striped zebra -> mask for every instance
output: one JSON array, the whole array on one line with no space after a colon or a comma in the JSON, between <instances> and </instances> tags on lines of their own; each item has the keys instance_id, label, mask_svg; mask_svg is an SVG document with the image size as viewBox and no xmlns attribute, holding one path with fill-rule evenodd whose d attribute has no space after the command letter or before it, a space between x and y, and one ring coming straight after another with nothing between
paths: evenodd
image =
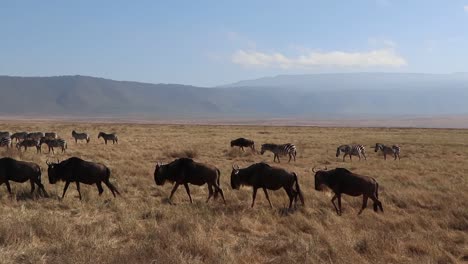
<instances>
[{"instance_id":1,"label":"striped zebra","mask_svg":"<svg viewBox=\"0 0 468 264\"><path fill-rule=\"evenodd\" d=\"M1 137L0 140L0 147L5 147L10 148L12 146L12 142L11 137Z\"/></svg>"},{"instance_id":2,"label":"striped zebra","mask_svg":"<svg viewBox=\"0 0 468 264\"><path fill-rule=\"evenodd\" d=\"M45 138L50 139L57 139L58 137L57 133L55 132L46 132L44 135Z\"/></svg>"},{"instance_id":3,"label":"striped zebra","mask_svg":"<svg viewBox=\"0 0 468 264\"><path fill-rule=\"evenodd\" d=\"M36 147L37 153L41 152L41 149L40 140L32 139L28 138L16 144L17 149L20 150L23 146L24 150L25 151L26 151L28 147Z\"/></svg>"},{"instance_id":4,"label":"striped zebra","mask_svg":"<svg viewBox=\"0 0 468 264\"><path fill-rule=\"evenodd\" d=\"M101 131L98 135L98 139L102 137L104 140L106 145L107 143L107 141L111 141L112 139L113 144L118 143L118 138L116 134L114 133L109 134L102 132Z\"/></svg>"},{"instance_id":5,"label":"striped zebra","mask_svg":"<svg viewBox=\"0 0 468 264\"><path fill-rule=\"evenodd\" d=\"M280 162L279 156L289 155L289 159L288 163L290 162L293 157L296 162L296 158L297 150L295 145L288 143L286 144L279 145L277 144L262 144L261 148L261 152L262 156L266 151L271 151L274 155L274 162L275 162L277 158L278 162L279 164Z\"/></svg>"},{"instance_id":6,"label":"striped zebra","mask_svg":"<svg viewBox=\"0 0 468 264\"><path fill-rule=\"evenodd\" d=\"M7 131L0 131L0 138L9 137L11 137L11 133Z\"/></svg>"},{"instance_id":7,"label":"striped zebra","mask_svg":"<svg viewBox=\"0 0 468 264\"><path fill-rule=\"evenodd\" d=\"M366 160L367 160L365 152L365 147L362 145L356 144L354 145L342 145L338 147L336 153L336 157L338 158L341 153L345 153L343 155L343 163L345 160L347 154L352 162L352 156L358 156L360 161L362 156Z\"/></svg>"},{"instance_id":8,"label":"striped zebra","mask_svg":"<svg viewBox=\"0 0 468 264\"><path fill-rule=\"evenodd\" d=\"M21 141L27 138L28 134L28 132L16 132L11 135L11 139L17 141L15 142Z\"/></svg>"},{"instance_id":9,"label":"striped zebra","mask_svg":"<svg viewBox=\"0 0 468 264\"><path fill-rule=\"evenodd\" d=\"M86 141L88 144L90 140L90 136L86 133L77 133L74 129L72 132L72 136L75 140L76 144L78 141L79 140L86 140Z\"/></svg>"},{"instance_id":10,"label":"striped zebra","mask_svg":"<svg viewBox=\"0 0 468 264\"><path fill-rule=\"evenodd\" d=\"M42 146L42 144L46 144L48 146L49 152L49 154L52 149L52 153L55 154L54 149L60 147L62 151L63 154L67 148L67 144L66 140L60 138L56 139L49 139L45 137L43 137L40 141L40 146Z\"/></svg>"},{"instance_id":11,"label":"striped zebra","mask_svg":"<svg viewBox=\"0 0 468 264\"><path fill-rule=\"evenodd\" d=\"M42 132L31 132L33 133L29 133L27 136L28 139L33 139L39 141L40 141L41 138L45 137L45 134Z\"/></svg>"},{"instance_id":12,"label":"striped zebra","mask_svg":"<svg viewBox=\"0 0 468 264\"><path fill-rule=\"evenodd\" d=\"M386 160L386 156L388 155L392 155L394 158L394 160L396 160L398 156L399 161L400 159L400 147L397 145L393 145L392 147L386 146L382 144L378 143L376 143L375 148L375 152L378 152L376 151L381 150L384 156L384 160Z\"/></svg>"}]
</instances>

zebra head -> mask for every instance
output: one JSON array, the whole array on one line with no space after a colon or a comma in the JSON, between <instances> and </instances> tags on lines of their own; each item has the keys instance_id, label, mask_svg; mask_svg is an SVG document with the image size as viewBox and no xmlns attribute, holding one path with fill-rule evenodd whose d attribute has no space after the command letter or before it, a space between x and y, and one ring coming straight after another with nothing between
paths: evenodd
<instances>
[{"instance_id":1,"label":"zebra head","mask_svg":"<svg viewBox=\"0 0 468 264\"><path fill-rule=\"evenodd\" d=\"M379 151L378 150L383 148L383 145L379 143L376 143L375 148L375 152Z\"/></svg>"}]
</instances>

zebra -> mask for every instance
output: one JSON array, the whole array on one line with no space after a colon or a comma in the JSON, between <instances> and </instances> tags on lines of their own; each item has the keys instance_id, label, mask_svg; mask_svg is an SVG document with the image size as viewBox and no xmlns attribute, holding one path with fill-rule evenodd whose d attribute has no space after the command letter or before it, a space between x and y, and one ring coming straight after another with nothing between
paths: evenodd
<instances>
[{"instance_id":1,"label":"zebra","mask_svg":"<svg viewBox=\"0 0 468 264\"><path fill-rule=\"evenodd\" d=\"M54 147L60 147L62 151L63 154L67 148L67 144L66 140L60 138L56 139L49 139L45 137L42 137L40 141L40 146L42 146L42 144L46 144L47 145L49 149L49 154L52 149L52 153L55 154L54 149Z\"/></svg>"},{"instance_id":2,"label":"zebra","mask_svg":"<svg viewBox=\"0 0 468 264\"><path fill-rule=\"evenodd\" d=\"M11 135L11 139L13 140L14 138L16 142L21 141L27 138L28 134L28 132L16 132Z\"/></svg>"},{"instance_id":3,"label":"zebra","mask_svg":"<svg viewBox=\"0 0 468 264\"><path fill-rule=\"evenodd\" d=\"M46 132L44 135L45 138L50 139L57 139L58 137L57 133L55 132Z\"/></svg>"},{"instance_id":4,"label":"zebra","mask_svg":"<svg viewBox=\"0 0 468 264\"><path fill-rule=\"evenodd\" d=\"M102 132L101 131L98 135L98 139L102 137L104 139L105 143L106 145L108 140L109 141L112 140L113 144L118 143L118 138L116 134L114 133L109 134Z\"/></svg>"},{"instance_id":5,"label":"zebra","mask_svg":"<svg viewBox=\"0 0 468 264\"><path fill-rule=\"evenodd\" d=\"M357 144L355 145L342 145L337 148L336 155L337 159L339 157L340 153L344 153L343 158L343 163L345 160L346 155L349 155L350 160L352 161L352 156L358 156L360 161L362 156L363 156L365 160L367 160L365 152L365 147L362 145Z\"/></svg>"},{"instance_id":6,"label":"zebra","mask_svg":"<svg viewBox=\"0 0 468 264\"><path fill-rule=\"evenodd\" d=\"M32 139L28 138L16 144L17 149L20 150L22 146L23 148L24 146L24 150L26 151L28 147L36 147L37 153L41 152L41 147L40 140Z\"/></svg>"},{"instance_id":7,"label":"zebra","mask_svg":"<svg viewBox=\"0 0 468 264\"><path fill-rule=\"evenodd\" d=\"M379 149L380 150L382 151L384 156L384 160L386 160L387 153L389 155L393 155L395 161L396 160L398 156L399 161L400 159L400 148L398 145L394 145L391 147L389 147L379 143L376 143L375 147L375 151L376 153Z\"/></svg>"},{"instance_id":8,"label":"zebra","mask_svg":"<svg viewBox=\"0 0 468 264\"><path fill-rule=\"evenodd\" d=\"M75 140L76 144L78 141L79 140L86 140L87 143L89 143L90 139L89 135L86 133L77 133L74 129L72 132L72 136Z\"/></svg>"},{"instance_id":9,"label":"zebra","mask_svg":"<svg viewBox=\"0 0 468 264\"><path fill-rule=\"evenodd\" d=\"M33 133L29 133L27 136L28 139L33 139L39 141L40 141L41 138L46 136L45 135L43 132L31 132Z\"/></svg>"},{"instance_id":10,"label":"zebra","mask_svg":"<svg viewBox=\"0 0 468 264\"><path fill-rule=\"evenodd\" d=\"M290 162L293 157L295 162L296 161L296 157L297 151L296 146L293 144L288 143L286 144L279 145L277 144L262 144L261 149L261 155L262 155L267 151L271 151L274 155L274 162L275 162L277 158L278 162L279 164L280 162L279 155L289 155L289 159L288 163Z\"/></svg>"},{"instance_id":11,"label":"zebra","mask_svg":"<svg viewBox=\"0 0 468 264\"><path fill-rule=\"evenodd\" d=\"M5 147L10 148L12 146L12 142L11 137L1 137L0 140L0 147L4 147L7 146Z\"/></svg>"},{"instance_id":12,"label":"zebra","mask_svg":"<svg viewBox=\"0 0 468 264\"><path fill-rule=\"evenodd\" d=\"M9 137L11 137L11 133L7 131L0 131L0 138Z\"/></svg>"}]
</instances>

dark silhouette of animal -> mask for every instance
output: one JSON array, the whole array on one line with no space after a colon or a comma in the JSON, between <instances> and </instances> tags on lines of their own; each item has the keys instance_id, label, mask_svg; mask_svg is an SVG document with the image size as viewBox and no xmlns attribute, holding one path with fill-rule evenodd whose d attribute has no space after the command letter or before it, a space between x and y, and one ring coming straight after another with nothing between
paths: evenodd
<instances>
[{"instance_id":1,"label":"dark silhouette of animal","mask_svg":"<svg viewBox=\"0 0 468 264\"><path fill-rule=\"evenodd\" d=\"M391 147L378 143L376 143L375 148L375 152L378 152L378 150L381 150L384 156L384 160L386 160L386 156L388 155L392 155L394 158L394 160L396 160L398 156L399 161L400 159L400 147L396 145L394 145Z\"/></svg>"},{"instance_id":2,"label":"dark silhouette of animal","mask_svg":"<svg viewBox=\"0 0 468 264\"><path fill-rule=\"evenodd\" d=\"M265 163L255 163L246 168L241 169L237 166L232 166L231 179L231 188L239 190L241 185L252 186L253 190L253 198L251 206L252 208L255 202L257 189L262 188L271 208L272 206L267 190L276 190L283 188L286 192L290 200L289 207L290 209L292 207L293 199L297 204L297 197L299 197L304 206L304 200L302 192L300 188L297 175L293 172L289 172L281 168L273 167Z\"/></svg>"},{"instance_id":3,"label":"dark silhouette of animal","mask_svg":"<svg viewBox=\"0 0 468 264\"><path fill-rule=\"evenodd\" d=\"M11 135L11 139L17 141L15 142L21 141L27 138L28 133L26 132L17 132Z\"/></svg>"},{"instance_id":4,"label":"dark silhouette of animal","mask_svg":"<svg viewBox=\"0 0 468 264\"><path fill-rule=\"evenodd\" d=\"M189 197L191 203L193 202L188 184L191 184L200 186L206 184L208 185L209 194L206 202L208 202L214 193L214 199L216 199L219 192L225 204L225 200L223 192L220 186L220 173L219 169L211 165L196 162L189 158L179 158L168 164L157 164L154 173L154 180L157 185L163 185L167 181L175 183L169 198L170 203L173 195L179 186L179 185L183 185Z\"/></svg>"},{"instance_id":5,"label":"dark silhouette of animal","mask_svg":"<svg viewBox=\"0 0 468 264\"><path fill-rule=\"evenodd\" d=\"M27 136L27 139L31 139L38 140L38 141L43 137L45 137L45 134L42 132L31 132L33 133L29 133Z\"/></svg>"},{"instance_id":6,"label":"dark silhouette of animal","mask_svg":"<svg viewBox=\"0 0 468 264\"><path fill-rule=\"evenodd\" d=\"M23 183L29 180L31 185L31 195L35 189L35 185L37 185L39 189L39 194L41 191L44 196L48 196L41 181L41 170L39 166L34 163L22 161L18 161L8 157L0 158L0 185L5 183L10 196L12 193L9 181Z\"/></svg>"},{"instance_id":7,"label":"dark silhouette of animal","mask_svg":"<svg viewBox=\"0 0 468 264\"><path fill-rule=\"evenodd\" d=\"M59 139L51 139L44 137L40 139L40 145L45 144L48 146L49 152L50 153L52 149L53 154L54 152L54 148L61 148L63 154L67 148L67 144L66 140L58 138Z\"/></svg>"},{"instance_id":8,"label":"dark silhouette of animal","mask_svg":"<svg viewBox=\"0 0 468 264\"><path fill-rule=\"evenodd\" d=\"M351 160L352 160L352 156L358 156L360 161L362 156L367 160L365 152L365 147L362 145L342 145L337 148L336 157L339 157L340 153L344 153L343 157L343 161L345 161L345 158L348 154L350 159Z\"/></svg>"},{"instance_id":9,"label":"dark silhouette of animal","mask_svg":"<svg viewBox=\"0 0 468 264\"><path fill-rule=\"evenodd\" d=\"M232 140L230 143L231 147L237 146L238 147L243 151L244 151L244 147L249 147L253 150L251 151L255 151L255 145L253 140L251 140L243 138L237 138L239 139Z\"/></svg>"},{"instance_id":10,"label":"dark silhouette of animal","mask_svg":"<svg viewBox=\"0 0 468 264\"><path fill-rule=\"evenodd\" d=\"M288 143L286 144L279 145L277 144L263 144L261 147L261 155L262 155L267 151L271 151L274 155L274 163L277 158L278 163L280 163L279 155L280 156L289 155L289 158L288 163L290 162L293 157L295 162L296 160L297 150L295 145Z\"/></svg>"},{"instance_id":11,"label":"dark silhouette of animal","mask_svg":"<svg viewBox=\"0 0 468 264\"><path fill-rule=\"evenodd\" d=\"M82 198L80 188L80 183L88 184L89 185L96 184L100 196L103 193L102 182L110 189L114 197L116 197L116 193L120 195L119 191L117 189L109 180L111 172L110 172L109 168L102 164L83 160L76 157L72 157L61 162L53 163L46 162L48 169L49 183L54 184L60 180L65 182L62 198L63 199L70 183L75 181L80 201Z\"/></svg>"},{"instance_id":12,"label":"dark silhouette of animal","mask_svg":"<svg viewBox=\"0 0 468 264\"><path fill-rule=\"evenodd\" d=\"M57 133L55 132L46 132L44 135L45 138L48 139L57 139L58 137Z\"/></svg>"},{"instance_id":13,"label":"dark silhouette of animal","mask_svg":"<svg viewBox=\"0 0 468 264\"><path fill-rule=\"evenodd\" d=\"M378 193L379 185L375 179L370 177L356 174L344 168L338 168L327 171L326 169L317 171L316 172L314 167L313 172L315 172L315 190L319 191L323 190L323 186L326 186L332 190L335 194L331 201L333 204L338 215L341 215L342 211L341 206L341 195L346 194L352 196L358 196L363 195L363 202L362 207L358 214L361 214L363 210L367 207L367 202L369 198L374 202L374 211L377 212L378 208L383 212L382 204L378 199ZM336 199L338 199L338 208L335 204Z\"/></svg>"},{"instance_id":14,"label":"dark silhouette of animal","mask_svg":"<svg viewBox=\"0 0 468 264\"><path fill-rule=\"evenodd\" d=\"M100 132L98 135L98 139L102 137L104 140L106 145L107 143L107 141L111 141L112 139L113 144L118 143L118 138L115 133L108 134L103 132Z\"/></svg>"},{"instance_id":15,"label":"dark silhouette of animal","mask_svg":"<svg viewBox=\"0 0 468 264\"><path fill-rule=\"evenodd\" d=\"M74 129L72 132L72 136L75 140L75 144L76 142L77 144L78 140L86 140L86 143L89 143L90 139L90 136L86 133L77 133Z\"/></svg>"},{"instance_id":16,"label":"dark silhouette of animal","mask_svg":"<svg viewBox=\"0 0 468 264\"><path fill-rule=\"evenodd\" d=\"M29 139L29 138L17 143L16 146L19 151L23 146L24 150L25 151L26 151L28 147L35 147L38 154L39 153L41 152L41 147L40 140L33 139Z\"/></svg>"}]
</instances>

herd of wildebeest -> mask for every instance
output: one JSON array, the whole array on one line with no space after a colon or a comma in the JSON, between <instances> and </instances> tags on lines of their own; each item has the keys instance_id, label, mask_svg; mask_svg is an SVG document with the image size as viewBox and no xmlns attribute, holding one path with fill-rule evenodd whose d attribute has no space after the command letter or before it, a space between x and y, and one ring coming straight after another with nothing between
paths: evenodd
<instances>
[{"instance_id":1,"label":"herd of wildebeest","mask_svg":"<svg viewBox=\"0 0 468 264\"><path fill-rule=\"evenodd\" d=\"M297 174L276 166L272 166L264 162L258 162L242 169L233 164L231 175L231 188L237 190L242 186L249 186L253 187L252 207L254 206L257 190L262 189L271 207L268 190L277 190L284 188L289 198L289 209L297 205L297 198L304 206L304 197L299 182ZM189 184L201 186L207 184L209 193L206 202L211 198L215 199L220 196L225 204L224 194L220 184L220 170L213 165L197 162L190 158L178 158L171 162L166 164L157 163L154 172L154 180L157 186L162 186L166 181L174 184L169 197L170 204L175 192L179 186L183 185L192 204ZM358 215L366 208L368 199L372 199L374 211L383 210L382 204L379 200L379 185L374 178L356 174L344 168L337 168L329 170L325 168L317 170L314 166L312 170L315 174L315 190L320 191L327 187L334 192L332 202L337 214L341 216L341 195L346 194L352 196L363 196L362 207ZM80 183L89 185L96 184L99 194L103 193L102 182L106 185L115 197L119 192L115 186L109 181L111 173L109 168L102 164L83 160L77 157L72 157L63 161L51 162L47 160L49 184L53 184L63 180L65 184L61 198L63 199L70 183L75 183L81 201ZM4 182L10 195L12 195L9 181L24 183L30 181L32 194L37 184L40 194L49 197L41 181L41 170L39 165L31 162L21 161L8 157L0 158L0 186ZM60 147L63 153L67 148L67 142L53 132L48 133L36 132L31 133L23 132L12 133L6 132L0 132L0 147L13 148L14 142L19 152L23 147L25 152L28 147L35 147L37 152L41 152L41 147L44 143L53 153L55 148ZM267 150L274 154L273 162L280 162L280 156L289 156L289 162L296 159L297 150L295 145L289 144L262 144L260 152L262 156ZM336 157L343 153L343 162L348 155L351 161L353 156L367 159L363 145L353 144L351 145L342 145L337 148ZM387 146L377 143L374 148L375 152L382 151L385 160L387 155L392 155L395 160L400 158L400 149L399 145ZM254 141L242 137L231 141L231 147L239 147L243 152L246 147L256 152ZM88 133L79 133L72 131L72 136L76 144L80 141L90 142L90 137ZM118 144L118 136L114 133L108 134L100 131L98 138L103 138L106 145L109 140ZM338 206L334 203L337 198Z\"/></svg>"}]
</instances>

